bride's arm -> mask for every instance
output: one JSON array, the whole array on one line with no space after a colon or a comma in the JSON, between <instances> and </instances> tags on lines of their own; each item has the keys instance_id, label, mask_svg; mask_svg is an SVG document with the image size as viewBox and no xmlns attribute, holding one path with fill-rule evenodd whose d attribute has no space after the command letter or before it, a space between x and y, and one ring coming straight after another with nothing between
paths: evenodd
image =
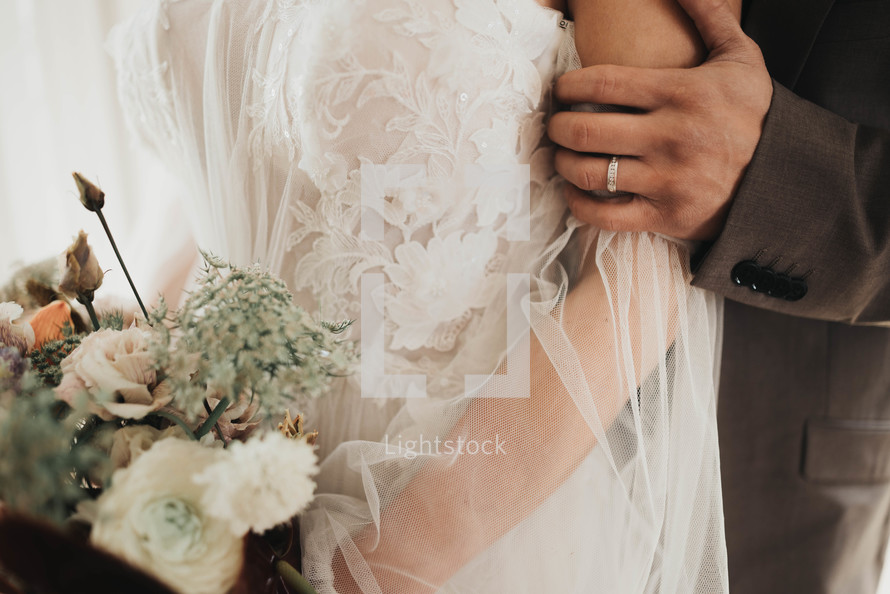
<instances>
[{"instance_id":1,"label":"bride's arm","mask_svg":"<svg viewBox=\"0 0 890 594\"><path fill-rule=\"evenodd\" d=\"M531 396L527 398L474 398L446 439L501 440L507 453L494 455L459 455L447 460L430 459L408 485L384 507L379 523L380 533L368 529L354 539L359 550L338 554L334 562L339 592L357 591L347 566L356 562L355 553L360 552L383 592L434 592L457 571L529 515L565 481L596 445L593 426L609 427L627 401L629 391L617 370L619 347L611 340L615 306L592 257L588 257L576 284L568 294L559 319L554 320L574 348L577 363L585 376L592 398L584 411L569 393L550 359L560 353L547 353L533 331L531 339ZM672 0L648 0L632 3L622 0L598 0L594 2L571 1L581 59L585 64L611 62L634 65L691 66L703 58L697 34ZM640 328L630 328L636 382L661 359L673 336L672 328L664 327L660 349L637 349ZM633 321L660 319L668 326L675 303L665 298L660 316L638 311L638 303L632 297L626 319ZM661 295L671 295L670 273L658 276ZM668 271L672 264L665 259L654 266Z\"/></svg>"},{"instance_id":2,"label":"bride's arm","mask_svg":"<svg viewBox=\"0 0 890 594\"><path fill-rule=\"evenodd\" d=\"M582 65L607 64L642 67L663 68L697 66L704 58L704 46L692 22L675 0L568 0L568 7L575 20L576 26L575 43ZM741 0L730 0L740 6Z\"/></svg>"},{"instance_id":3,"label":"bride's arm","mask_svg":"<svg viewBox=\"0 0 890 594\"><path fill-rule=\"evenodd\" d=\"M383 592L434 592L462 567L541 505L571 474L597 443L590 425L593 417L607 429L625 404L630 390L617 370L616 349L612 339L610 298L595 267L588 264L589 274L585 274L566 298L561 325L591 389L592 400L583 412L564 385L544 348L533 332L531 338L531 386L529 398L475 398L446 438L452 443L489 440L503 444L503 451L492 455L464 455L430 458L404 490L382 510L379 537L373 529L355 539ZM334 569L339 579L337 592L360 592L347 585L352 581L338 553ZM654 369L656 361L637 361L637 368ZM633 303L628 317L640 319Z\"/></svg>"}]
</instances>

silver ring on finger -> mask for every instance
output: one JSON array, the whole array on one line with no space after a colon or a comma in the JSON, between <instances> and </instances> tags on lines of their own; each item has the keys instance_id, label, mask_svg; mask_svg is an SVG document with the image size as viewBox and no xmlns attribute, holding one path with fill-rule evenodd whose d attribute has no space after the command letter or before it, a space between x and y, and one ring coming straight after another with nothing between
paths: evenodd
<instances>
[{"instance_id":1,"label":"silver ring on finger","mask_svg":"<svg viewBox=\"0 0 890 594\"><path fill-rule=\"evenodd\" d=\"M617 182L618 162L619 158L617 155L613 155L609 163L607 174L607 191L611 194L617 193Z\"/></svg>"}]
</instances>

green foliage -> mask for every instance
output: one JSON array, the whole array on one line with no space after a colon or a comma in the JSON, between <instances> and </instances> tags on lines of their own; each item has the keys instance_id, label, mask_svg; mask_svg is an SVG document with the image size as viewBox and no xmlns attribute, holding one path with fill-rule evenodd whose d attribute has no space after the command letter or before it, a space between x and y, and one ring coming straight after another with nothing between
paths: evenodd
<instances>
[{"instance_id":1,"label":"green foliage","mask_svg":"<svg viewBox=\"0 0 890 594\"><path fill-rule=\"evenodd\" d=\"M58 386L62 379L62 372L60 366L63 359L79 346L86 334L75 334L67 323L63 331L64 336L61 340L50 341L30 353L31 364L33 369L45 386L52 387Z\"/></svg>"},{"instance_id":2,"label":"green foliage","mask_svg":"<svg viewBox=\"0 0 890 594\"><path fill-rule=\"evenodd\" d=\"M347 320L345 321L337 322L333 323L331 322L321 321L321 326L325 329L334 334L338 334L342 333L349 328L353 324L353 320Z\"/></svg>"},{"instance_id":3,"label":"green foliage","mask_svg":"<svg viewBox=\"0 0 890 594\"><path fill-rule=\"evenodd\" d=\"M95 476L105 473L106 456L86 442L72 447L78 426L76 418L59 419L54 412L56 401L54 394L33 373L27 372L15 394L0 394L0 402L9 402L9 407L0 407L0 499L14 510L40 516L61 524L69 515L76 503L88 496L88 492L82 488L78 477Z\"/></svg>"},{"instance_id":4,"label":"green foliage","mask_svg":"<svg viewBox=\"0 0 890 594\"><path fill-rule=\"evenodd\" d=\"M124 316L122 310L117 309L103 312L99 315L100 329L109 329L118 331L122 331L124 328Z\"/></svg>"}]
</instances>

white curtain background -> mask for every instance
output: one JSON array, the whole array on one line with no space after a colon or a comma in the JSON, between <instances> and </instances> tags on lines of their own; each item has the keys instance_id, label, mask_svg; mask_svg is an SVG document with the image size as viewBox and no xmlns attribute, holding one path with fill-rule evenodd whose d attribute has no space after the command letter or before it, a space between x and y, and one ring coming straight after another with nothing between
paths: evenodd
<instances>
[{"instance_id":1,"label":"white curtain background","mask_svg":"<svg viewBox=\"0 0 890 594\"><path fill-rule=\"evenodd\" d=\"M96 216L80 206L71 172L78 171L100 185L106 193L105 215L143 299L151 302L159 289L168 284L168 277L187 240L187 226L176 205L182 198L153 157L131 142L117 98L114 65L103 48L110 27L137 11L144 0L0 0L0 283L17 264L35 262L62 252L80 228L87 232L106 273L104 296L114 295L132 299L128 286Z\"/></svg>"},{"instance_id":2,"label":"white curtain background","mask_svg":"<svg viewBox=\"0 0 890 594\"><path fill-rule=\"evenodd\" d=\"M106 274L106 292L129 299L129 289L96 217L80 205L70 173L75 170L100 183L108 198L104 211L143 298L151 302L158 291L167 286L175 270L190 263L188 225L177 203L185 198L154 159L131 141L117 99L114 66L103 45L110 28L136 11L145 0L0 0L0 283L16 265L42 260L62 252L79 229L87 231ZM885 570L879 594L890 594L890 581Z\"/></svg>"}]
</instances>

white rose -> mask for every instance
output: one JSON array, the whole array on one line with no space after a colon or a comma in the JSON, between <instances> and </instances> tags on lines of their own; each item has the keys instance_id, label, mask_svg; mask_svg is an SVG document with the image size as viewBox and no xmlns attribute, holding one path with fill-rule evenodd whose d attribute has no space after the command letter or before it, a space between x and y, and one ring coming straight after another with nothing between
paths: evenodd
<instances>
[{"instance_id":1,"label":"white rose","mask_svg":"<svg viewBox=\"0 0 890 594\"><path fill-rule=\"evenodd\" d=\"M140 328L131 328L123 331L101 330L87 336L75 350L61 362L62 381L56 390L56 396L74 406L77 396L85 391L91 398L94 412L104 419L109 420L115 417L137 419L161 408L173 399L166 383L156 384L156 374L153 361L148 351L150 333Z\"/></svg>"},{"instance_id":2,"label":"white rose","mask_svg":"<svg viewBox=\"0 0 890 594\"><path fill-rule=\"evenodd\" d=\"M232 533L227 521L207 514L202 503L207 491L217 486L200 484L192 480L195 475L226 455L226 451L204 447L195 442L176 439L166 439L156 443L128 467L114 473L111 487L97 501L96 517L90 538L92 542L157 577L177 591L189 594L218 594L228 591L236 581L243 563L243 538Z\"/></svg>"}]
</instances>

